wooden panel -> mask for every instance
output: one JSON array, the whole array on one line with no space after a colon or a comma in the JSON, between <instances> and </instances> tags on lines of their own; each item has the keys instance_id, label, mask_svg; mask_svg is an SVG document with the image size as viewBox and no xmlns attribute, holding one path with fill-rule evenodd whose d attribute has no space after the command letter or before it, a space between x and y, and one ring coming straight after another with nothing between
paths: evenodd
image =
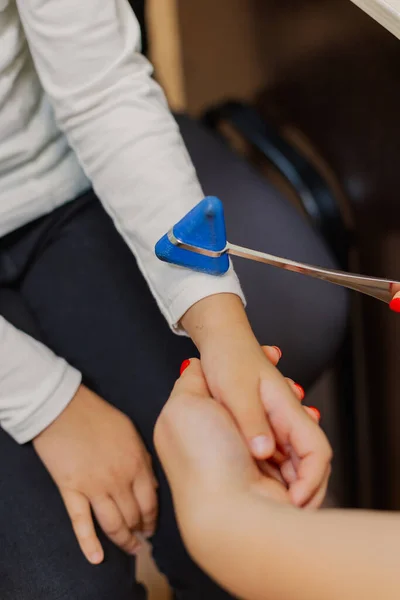
<instances>
[{"instance_id":1,"label":"wooden panel","mask_svg":"<svg viewBox=\"0 0 400 600\"><path fill-rule=\"evenodd\" d=\"M176 111L183 111L186 107L186 98L182 58L181 39L177 0L147 0L146 10L147 14L147 23L149 38L149 57L155 69L156 77L163 87L172 108Z\"/></svg>"},{"instance_id":2,"label":"wooden panel","mask_svg":"<svg viewBox=\"0 0 400 600\"><path fill-rule=\"evenodd\" d=\"M198 114L206 107L227 97L251 99L267 79L267 55L260 51L259 44L258 24L260 3L256 0L192 0L188 2L181 0L148 0L147 11L150 48L150 58L155 67L156 76L164 88L171 106L175 110L186 110L192 114Z\"/></svg>"},{"instance_id":3,"label":"wooden panel","mask_svg":"<svg viewBox=\"0 0 400 600\"><path fill-rule=\"evenodd\" d=\"M337 22L334 12L335 2L308 2L309 12L303 4L287 0L284 23L281 19L282 11L277 3L254 0L190 0L147 0L147 4L150 44L150 57L155 67L157 76L166 92L173 110L186 110L195 115L211 104L230 97L248 100L253 98L259 88L267 85L286 58L284 40L290 39L301 54L315 51L320 41L332 36L347 37L351 32L346 21ZM354 3L396 36L400 38L400 0L353 0ZM326 19L326 12L332 12L331 19Z\"/></svg>"},{"instance_id":4,"label":"wooden panel","mask_svg":"<svg viewBox=\"0 0 400 600\"><path fill-rule=\"evenodd\" d=\"M257 25L257 0L189 0L177 0L182 40L186 95L189 112L193 114L200 113L205 107L228 97L251 99L259 87L265 83L264 57L259 54L255 29Z\"/></svg>"}]
</instances>

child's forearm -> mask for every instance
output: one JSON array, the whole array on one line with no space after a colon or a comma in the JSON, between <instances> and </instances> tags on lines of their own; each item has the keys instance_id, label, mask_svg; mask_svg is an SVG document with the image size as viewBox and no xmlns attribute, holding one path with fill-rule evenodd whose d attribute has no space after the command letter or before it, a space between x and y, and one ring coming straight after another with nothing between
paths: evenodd
<instances>
[{"instance_id":1,"label":"child's forearm","mask_svg":"<svg viewBox=\"0 0 400 600\"><path fill-rule=\"evenodd\" d=\"M224 293L226 294L217 294L203 299L191 307L182 318L181 323L200 351L204 345L212 342L212 338L234 334L239 335L250 335L254 337L242 301L238 295Z\"/></svg>"},{"instance_id":2,"label":"child's forearm","mask_svg":"<svg viewBox=\"0 0 400 600\"><path fill-rule=\"evenodd\" d=\"M260 497L245 493L241 498L208 501L203 503L203 510L182 513L181 526L186 543L195 560L216 580L234 594L249 600L293 600L375 600L381 597L387 600L398 600L400 593L400 519L394 515L354 511L334 511L308 512L274 504Z\"/></svg>"}]
</instances>

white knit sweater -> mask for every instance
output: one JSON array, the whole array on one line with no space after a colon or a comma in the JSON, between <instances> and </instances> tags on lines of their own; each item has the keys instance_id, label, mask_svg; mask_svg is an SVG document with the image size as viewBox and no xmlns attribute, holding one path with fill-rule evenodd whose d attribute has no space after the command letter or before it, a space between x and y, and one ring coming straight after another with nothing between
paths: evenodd
<instances>
[{"instance_id":1,"label":"white knit sweater","mask_svg":"<svg viewBox=\"0 0 400 600\"><path fill-rule=\"evenodd\" d=\"M157 260L154 253L154 244L164 233L202 198L203 194L194 170L160 87L151 79L151 65L140 53L140 33L139 26L126 0L0 0L0 237L75 197L92 185L119 232L132 251L162 312L173 328L188 308L203 297L220 292L242 293L233 271L221 278L214 278L167 265ZM32 439L58 416L71 399L80 383L80 374L62 359L0 318L0 423L20 444Z\"/></svg>"}]
</instances>

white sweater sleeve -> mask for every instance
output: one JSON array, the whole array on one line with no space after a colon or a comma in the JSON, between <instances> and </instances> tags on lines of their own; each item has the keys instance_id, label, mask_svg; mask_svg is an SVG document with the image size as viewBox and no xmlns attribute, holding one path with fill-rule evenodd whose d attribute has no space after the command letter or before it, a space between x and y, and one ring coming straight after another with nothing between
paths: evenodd
<instances>
[{"instance_id":1,"label":"white sweater sleeve","mask_svg":"<svg viewBox=\"0 0 400 600\"><path fill-rule=\"evenodd\" d=\"M65 360L55 356L49 349L14 327L0 316L0 424L17 442L24 443L32 439L54 421L74 396L81 382L81 376L79 372L67 364Z\"/></svg>"},{"instance_id":2,"label":"white sweater sleeve","mask_svg":"<svg viewBox=\"0 0 400 600\"><path fill-rule=\"evenodd\" d=\"M232 269L224 276L218 278L192 272L160 262L154 255L154 246L158 239L202 198L203 194L192 164L160 87L151 77L151 65L140 53L140 28L127 0L17 0L18 8L38 74L55 110L57 121L66 134L97 194L121 234L133 252L159 306L171 326L175 325L190 306L206 296L222 292L231 292L241 296L240 286Z\"/></svg>"}]
</instances>

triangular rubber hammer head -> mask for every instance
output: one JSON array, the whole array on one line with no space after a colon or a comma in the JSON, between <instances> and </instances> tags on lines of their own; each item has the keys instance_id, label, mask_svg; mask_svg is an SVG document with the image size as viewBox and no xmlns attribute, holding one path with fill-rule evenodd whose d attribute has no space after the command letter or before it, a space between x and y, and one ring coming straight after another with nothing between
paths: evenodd
<instances>
[{"instance_id":1,"label":"triangular rubber hammer head","mask_svg":"<svg viewBox=\"0 0 400 600\"><path fill-rule=\"evenodd\" d=\"M189 245L217 252L222 251L227 244L223 204L217 197L206 197L172 228L173 235L182 242ZM173 244L166 233L155 246L156 255L162 261L213 275L221 275L227 272L229 268L229 259L226 253L218 257L209 257L182 248Z\"/></svg>"}]
</instances>

